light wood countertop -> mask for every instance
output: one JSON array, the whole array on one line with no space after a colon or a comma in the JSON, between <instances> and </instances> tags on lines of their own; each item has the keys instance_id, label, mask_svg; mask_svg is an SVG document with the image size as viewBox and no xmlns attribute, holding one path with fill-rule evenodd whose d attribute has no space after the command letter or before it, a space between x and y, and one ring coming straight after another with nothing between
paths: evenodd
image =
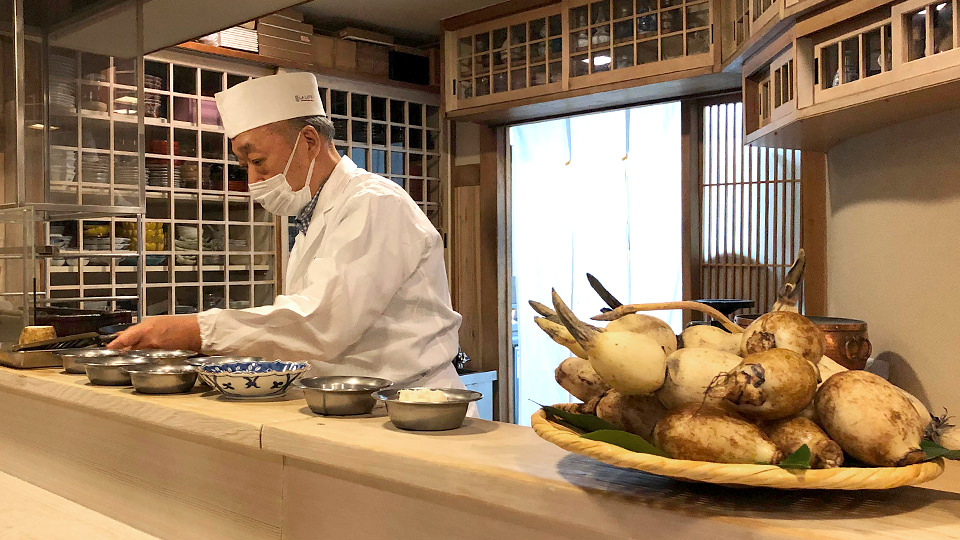
<instances>
[{"instance_id":1,"label":"light wood countertop","mask_svg":"<svg viewBox=\"0 0 960 540\"><path fill-rule=\"evenodd\" d=\"M26 482L0 472L0 538L22 540L158 540L154 537Z\"/></svg>"},{"instance_id":2,"label":"light wood countertop","mask_svg":"<svg viewBox=\"0 0 960 540\"><path fill-rule=\"evenodd\" d=\"M454 506L483 507L503 519L534 524L561 537L591 535L595 538L639 537L656 538L741 536L747 538L859 538L960 539L960 495L917 487L880 491L844 492L741 489L682 482L610 466L562 450L538 438L528 427L469 419L460 430L432 433L404 432L393 427L381 410L362 418L332 418L313 415L296 393L279 402L226 402L212 393L163 396L140 396L128 388L90 386L85 378L50 370L17 371L0 367L0 390L53 400L131 422L142 423L209 444L236 444L283 457L284 467L308 475L312 471L398 493L417 493ZM947 463L948 472L960 464Z\"/></svg>"}]
</instances>

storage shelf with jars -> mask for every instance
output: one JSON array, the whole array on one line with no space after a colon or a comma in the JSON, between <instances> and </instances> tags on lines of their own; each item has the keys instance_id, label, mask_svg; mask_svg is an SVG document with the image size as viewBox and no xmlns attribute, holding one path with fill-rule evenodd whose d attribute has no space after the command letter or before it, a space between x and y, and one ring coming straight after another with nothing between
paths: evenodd
<instances>
[{"instance_id":1,"label":"storage shelf with jars","mask_svg":"<svg viewBox=\"0 0 960 540\"><path fill-rule=\"evenodd\" d=\"M783 40L776 41L744 63L745 118L746 140L749 144L818 150L824 150L847 138L917 116L948 110L955 107L955 97L960 89L960 24L957 17L959 1L908 0L850 14L842 5L816 14L803 22L785 50ZM792 95L783 87L785 75L791 84Z\"/></svg>"},{"instance_id":2,"label":"storage shelf with jars","mask_svg":"<svg viewBox=\"0 0 960 540\"><path fill-rule=\"evenodd\" d=\"M561 89L565 55L561 9L558 4L472 26L455 32L447 32L446 38L447 108L452 109L482 105L495 102L550 93Z\"/></svg>"},{"instance_id":3,"label":"storage shelf with jars","mask_svg":"<svg viewBox=\"0 0 960 540\"><path fill-rule=\"evenodd\" d=\"M687 70L701 69L696 75L712 74L719 48L714 42L714 0L566 0L548 6L445 32L444 39L447 79L445 85L445 109L450 112L525 100L564 98L566 91L575 96L595 87L602 92L604 84L623 86L622 82L650 78L653 83L692 74Z\"/></svg>"},{"instance_id":4,"label":"storage shelf with jars","mask_svg":"<svg viewBox=\"0 0 960 540\"><path fill-rule=\"evenodd\" d=\"M760 33L768 23L780 17L782 0L732 0L728 2L722 2L724 29L727 39L725 45L729 52L724 51L724 58L728 57L737 49L752 37Z\"/></svg>"},{"instance_id":5,"label":"storage shelf with jars","mask_svg":"<svg viewBox=\"0 0 960 540\"><path fill-rule=\"evenodd\" d=\"M145 183L143 225L134 217L114 216L50 221L46 228L48 242L61 248L61 256L49 259L44 277L50 299L83 298L77 305L87 308L105 307L103 297L137 297L140 274L138 263L143 262L144 310L146 316L192 312L213 307L247 307L271 303L277 290L277 220L249 198L244 172L228 148L213 94L250 78L271 73L270 69L162 51L144 60L145 171L138 167L136 111L138 103L134 65L114 58L54 51L50 68L71 75L53 88L61 92L51 97L50 166L49 191L54 203L140 206L140 186ZM132 301L121 300L116 307L128 307Z\"/></svg>"},{"instance_id":6,"label":"storage shelf with jars","mask_svg":"<svg viewBox=\"0 0 960 540\"><path fill-rule=\"evenodd\" d=\"M700 0L607 0L583 2L568 2L569 69L570 89L626 78L631 78L713 64L711 2Z\"/></svg>"}]
</instances>

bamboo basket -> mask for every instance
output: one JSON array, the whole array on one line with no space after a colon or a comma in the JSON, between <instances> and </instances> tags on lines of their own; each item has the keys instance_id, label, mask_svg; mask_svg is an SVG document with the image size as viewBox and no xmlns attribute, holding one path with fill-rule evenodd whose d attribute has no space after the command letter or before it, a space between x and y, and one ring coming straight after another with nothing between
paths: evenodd
<instances>
[{"instance_id":1,"label":"bamboo basket","mask_svg":"<svg viewBox=\"0 0 960 540\"><path fill-rule=\"evenodd\" d=\"M630 451L608 443L583 438L568 428L548 421L542 409L531 416L531 424L534 430L541 438L571 452L589 457L608 464L687 481L693 481L724 485L779 488L784 489L827 489L850 490L885 489L918 484L932 480L942 474L945 465L941 458L911 466L870 468L844 467L828 469L788 470L772 465L729 464L673 459ZM577 404L558 404L557 407L575 413Z\"/></svg>"}]
</instances>

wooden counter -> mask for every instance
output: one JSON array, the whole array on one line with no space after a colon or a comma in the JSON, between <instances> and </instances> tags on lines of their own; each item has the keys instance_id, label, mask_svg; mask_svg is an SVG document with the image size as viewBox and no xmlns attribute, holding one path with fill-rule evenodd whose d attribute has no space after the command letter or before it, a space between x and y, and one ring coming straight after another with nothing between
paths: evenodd
<instances>
[{"instance_id":1,"label":"wooden counter","mask_svg":"<svg viewBox=\"0 0 960 540\"><path fill-rule=\"evenodd\" d=\"M85 507L6 474L0 473L0 538L22 540L158 540L153 536L149 535L97 513Z\"/></svg>"},{"instance_id":2,"label":"wooden counter","mask_svg":"<svg viewBox=\"0 0 960 540\"><path fill-rule=\"evenodd\" d=\"M568 453L539 439L529 428L469 419L460 430L432 434L397 431L381 413L360 418L329 418L312 415L296 394L277 402L229 402L212 393L146 397L126 388L93 387L84 378L50 370L16 371L0 367L0 469L159 538L301 539L362 537L387 534L395 538L481 539L628 538L859 538L960 539L960 495L920 487L870 492L792 492L689 484L609 466Z\"/></svg>"}]
</instances>

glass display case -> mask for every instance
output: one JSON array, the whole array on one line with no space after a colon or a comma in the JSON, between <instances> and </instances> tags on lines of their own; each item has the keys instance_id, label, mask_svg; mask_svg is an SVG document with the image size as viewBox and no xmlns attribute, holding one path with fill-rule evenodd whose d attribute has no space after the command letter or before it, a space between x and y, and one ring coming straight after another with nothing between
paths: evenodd
<instances>
[{"instance_id":1,"label":"glass display case","mask_svg":"<svg viewBox=\"0 0 960 540\"><path fill-rule=\"evenodd\" d=\"M250 201L243 172L229 151L212 94L251 76L272 72L265 68L253 74L248 66L233 71L216 67L219 60L180 62L153 56L144 61L144 54L289 6L290 2L274 0L241 6L219 0L198 4L190 21L168 16L175 4L167 0L153 0L145 14L142 0L121 3L88 1L51 3L0 0L0 66L4 75L0 89L0 209L30 208L36 221L38 293L31 301L40 305L102 309L130 308L140 315L194 311L208 307L245 307L272 301L276 288L276 220ZM100 3L114 9L96 9Z\"/></svg>"},{"instance_id":2,"label":"glass display case","mask_svg":"<svg viewBox=\"0 0 960 540\"><path fill-rule=\"evenodd\" d=\"M957 10L957 0L933 2L906 2L896 8L896 15L902 24L903 32L903 59L906 63L940 54L954 49L958 46L957 39L957 21L954 15Z\"/></svg>"},{"instance_id":3,"label":"glass display case","mask_svg":"<svg viewBox=\"0 0 960 540\"><path fill-rule=\"evenodd\" d=\"M36 213L32 207L14 207L0 210L0 346L7 344L16 344L21 330L32 323L36 297L36 247L35 243Z\"/></svg>"},{"instance_id":4,"label":"glass display case","mask_svg":"<svg viewBox=\"0 0 960 540\"><path fill-rule=\"evenodd\" d=\"M61 233L50 234L49 223L61 219L124 217L136 225L143 210L143 189L136 180L142 155L137 134L142 117L139 79L143 45L141 1L128 2L136 14L129 27L130 31L110 38L115 45L133 53L131 57L116 60L90 52L91 47L66 48L54 45L58 35L52 28L63 29L76 14L68 12L75 4L40 7L34 3L13 0L0 3L0 23L13 32L0 33L0 60L4 74L0 96L3 103L0 119L3 128L0 155L2 166L0 205L5 208L30 208L34 222L30 234L36 234L37 282L30 285L37 292L31 301L37 305L83 306L88 301L111 310L122 304L137 312L140 282L136 277L124 292L97 290L55 298L48 294L46 271L55 266L81 262L86 254L65 249L72 240ZM113 115L111 84L122 70L129 81L124 114L132 126L131 133L116 134L127 139L125 154L135 178L129 185L115 186L110 180L113 166L111 153L114 135L108 119ZM95 250L102 260L114 261L127 255L127 248L106 238L79 248Z\"/></svg>"},{"instance_id":5,"label":"glass display case","mask_svg":"<svg viewBox=\"0 0 960 540\"><path fill-rule=\"evenodd\" d=\"M706 62L712 65L711 2L700 0L600 0L577 5L573 3L568 9L569 34L569 70L572 86L577 86L578 79L605 72L624 70L618 77L629 77L629 71L647 68L671 70L668 61L700 56L708 57Z\"/></svg>"},{"instance_id":6,"label":"glass display case","mask_svg":"<svg viewBox=\"0 0 960 540\"><path fill-rule=\"evenodd\" d=\"M64 112L73 128L53 132L52 155L80 156L77 173L65 178L51 174L51 190L80 204L135 201L143 190L142 215L86 215L71 219L52 219L46 232L51 243L62 243L61 256L51 259L45 274L51 300L65 302L72 298L84 298L83 307L98 307L104 297L136 296L141 285L144 316L193 312L214 307L244 308L271 303L276 293L277 251L275 245L276 219L248 197L245 172L230 151L215 102L215 93L253 77L269 74L273 70L219 61L205 61L189 54L165 52L147 56L144 61L144 167L138 167L136 148L138 129L135 66L118 58L76 54L72 56L58 51L59 57L72 59L79 77L72 80L81 97Z\"/></svg>"},{"instance_id":7,"label":"glass display case","mask_svg":"<svg viewBox=\"0 0 960 540\"><path fill-rule=\"evenodd\" d=\"M461 107L548 93L559 89L562 81L564 50L563 24L560 6L556 5L527 12L467 28L450 36L447 58L448 65L453 66L451 82L454 99Z\"/></svg>"},{"instance_id":8,"label":"glass display case","mask_svg":"<svg viewBox=\"0 0 960 540\"><path fill-rule=\"evenodd\" d=\"M639 0L635 3L630 0L600 0L569 8L570 76L577 77L684 57L709 53L711 49L710 23L711 25L710 3L702 0Z\"/></svg>"}]
</instances>

